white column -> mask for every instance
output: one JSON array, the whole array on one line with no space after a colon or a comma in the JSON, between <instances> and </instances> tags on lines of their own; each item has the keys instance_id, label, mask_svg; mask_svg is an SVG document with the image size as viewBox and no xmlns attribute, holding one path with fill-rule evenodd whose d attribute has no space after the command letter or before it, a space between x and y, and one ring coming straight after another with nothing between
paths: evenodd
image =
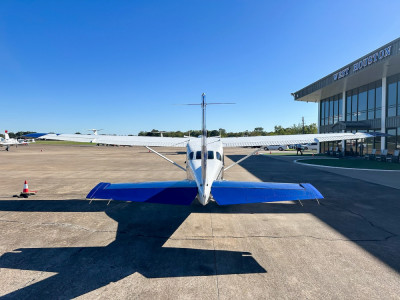
<instances>
[{"instance_id":1,"label":"white column","mask_svg":"<svg viewBox=\"0 0 400 300\"><path fill-rule=\"evenodd\" d=\"M387 83L387 79L388 78L384 77L382 79L382 99L381 108L382 106L381 115L381 132L384 133L386 132L386 97ZM385 137L381 137L381 151L385 149L385 142L386 138Z\"/></svg>"},{"instance_id":2,"label":"white column","mask_svg":"<svg viewBox=\"0 0 400 300\"><path fill-rule=\"evenodd\" d=\"M342 112L343 120L346 120L346 104L347 106L346 99L346 90L344 89L342 93ZM342 145L343 157L345 154L345 140L342 140ZM345 132L345 130L342 130L342 132Z\"/></svg>"}]
</instances>

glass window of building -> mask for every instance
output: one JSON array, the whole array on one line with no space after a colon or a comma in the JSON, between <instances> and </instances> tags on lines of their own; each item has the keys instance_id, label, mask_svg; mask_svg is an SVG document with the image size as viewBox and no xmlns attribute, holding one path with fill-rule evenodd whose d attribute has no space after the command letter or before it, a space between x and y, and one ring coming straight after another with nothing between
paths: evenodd
<instances>
[{"instance_id":1,"label":"glass window of building","mask_svg":"<svg viewBox=\"0 0 400 300\"><path fill-rule=\"evenodd\" d=\"M375 103L376 107L375 112L375 118L381 118L382 104L382 89L381 82L379 82L380 83L376 86L376 90L375 97L376 99Z\"/></svg>"},{"instance_id":2,"label":"glass window of building","mask_svg":"<svg viewBox=\"0 0 400 300\"><path fill-rule=\"evenodd\" d=\"M351 121L351 94L352 93L348 92L346 94L347 99L346 97L346 121Z\"/></svg>"},{"instance_id":3,"label":"glass window of building","mask_svg":"<svg viewBox=\"0 0 400 300\"><path fill-rule=\"evenodd\" d=\"M368 110L367 119L374 119L375 117L375 84L373 83L369 85L368 96ZM378 119L380 117L379 115Z\"/></svg>"},{"instance_id":4,"label":"glass window of building","mask_svg":"<svg viewBox=\"0 0 400 300\"><path fill-rule=\"evenodd\" d=\"M341 94L337 94L337 95L321 100L320 111L320 124L321 126L332 125L338 122L339 121L343 121L343 116L342 111L343 105L343 101L341 97ZM326 129L324 129L324 132L326 132Z\"/></svg>"},{"instance_id":5,"label":"glass window of building","mask_svg":"<svg viewBox=\"0 0 400 300\"><path fill-rule=\"evenodd\" d=\"M396 116L396 112L397 92L397 81L391 82L388 80L389 81L387 91L387 117Z\"/></svg>"},{"instance_id":6,"label":"glass window of building","mask_svg":"<svg viewBox=\"0 0 400 300\"><path fill-rule=\"evenodd\" d=\"M338 115L339 115L338 117L339 121L343 121L344 120L343 115L343 99L340 97L338 100Z\"/></svg>"},{"instance_id":7,"label":"glass window of building","mask_svg":"<svg viewBox=\"0 0 400 300\"><path fill-rule=\"evenodd\" d=\"M325 106L323 101L321 101L320 108L320 125L322 125L322 126L326 124L324 124L325 118Z\"/></svg>"},{"instance_id":8,"label":"glass window of building","mask_svg":"<svg viewBox=\"0 0 400 300\"><path fill-rule=\"evenodd\" d=\"M358 101L358 119L359 121L366 120L367 118L367 86L366 86L359 88Z\"/></svg>"},{"instance_id":9,"label":"glass window of building","mask_svg":"<svg viewBox=\"0 0 400 300\"><path fill-rule=\"evenodd\" d=\"M352 121L357 121L358 113L357 103L357 99L358 93L357 95L357 90L353 90L352 97Z\"/></svg>"},{"instance_id":10,"label":"glass window of building","mask_svg":"<svg viewBox=\"0 0 400 300\"><path fill-rule=\"evenodd\" d=\"M329 101L326 100L324 101L325 105L325 125L328 125L329 107Z\"/></svg>"},{"instance_id":11,"label":"glass window of building","mask_svg":"<svg viewBox=\"0 0 400 300\"><path fill-rule=\"evenodd\" d=\"M334 115L334 117L333 124L337 123L339 118L338 103L337 97L336 95L333 99Z\"/></svg>"}]
</instances>

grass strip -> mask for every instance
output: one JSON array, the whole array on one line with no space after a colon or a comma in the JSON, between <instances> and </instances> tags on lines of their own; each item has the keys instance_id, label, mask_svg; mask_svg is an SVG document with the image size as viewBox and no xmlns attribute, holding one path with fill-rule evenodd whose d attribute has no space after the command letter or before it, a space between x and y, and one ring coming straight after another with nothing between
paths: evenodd
<instances>
[{"instance_id":1,"label":"grass strip","mask_svg":"<svg viewBox=\"0 0 400 300\"><path fill-rule=\"evenodd\" d=\"M359 159L305 159L298 162L308 164L326 166L338 167L347 168L369 169L380 170L400 170L400 163L392 163L376 161L372 161Z\"/></svg>"}]
</instances>

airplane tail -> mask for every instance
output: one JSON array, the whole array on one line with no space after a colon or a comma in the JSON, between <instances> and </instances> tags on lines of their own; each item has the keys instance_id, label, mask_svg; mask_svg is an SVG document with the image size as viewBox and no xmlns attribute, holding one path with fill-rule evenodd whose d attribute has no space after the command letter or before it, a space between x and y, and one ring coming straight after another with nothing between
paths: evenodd
<instances>
[{"instance_id":1,"label":"airplane tail","mask_svg":"<svg viewBox=\"0 0 400 300\"><path fill-rule=\"evenodd\" d=\"M9 136L8 132L9 131L5 130L5 140L9 140L10 139Z\"/></svg>"}]
</instances>

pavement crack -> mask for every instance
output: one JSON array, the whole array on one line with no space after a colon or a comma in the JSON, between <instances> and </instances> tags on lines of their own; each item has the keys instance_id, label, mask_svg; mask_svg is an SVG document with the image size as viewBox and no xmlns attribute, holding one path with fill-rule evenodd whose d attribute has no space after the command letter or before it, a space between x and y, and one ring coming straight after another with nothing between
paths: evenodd
<instances>
[{"instance_id":1,"label":"pavement crack","mask_svg":"<svg viewBox=\"0 0 400 300\"><path fill-rule=\"evenodd\" d=\"M355 215L359 217L365 221L372 227L384 232L388 234L388 235L386 238L382 239L380 239L385 241L398 236L398 235L376 224L363 215L359 213L357 213L351 210L352 209L345 208L341 206L330 204L321 203L321 205L326 207L330 206L335 208L340 209L349 213ZM380 240L376 240L374 241L378 241Z\"/></svg>"}]
</instances>

